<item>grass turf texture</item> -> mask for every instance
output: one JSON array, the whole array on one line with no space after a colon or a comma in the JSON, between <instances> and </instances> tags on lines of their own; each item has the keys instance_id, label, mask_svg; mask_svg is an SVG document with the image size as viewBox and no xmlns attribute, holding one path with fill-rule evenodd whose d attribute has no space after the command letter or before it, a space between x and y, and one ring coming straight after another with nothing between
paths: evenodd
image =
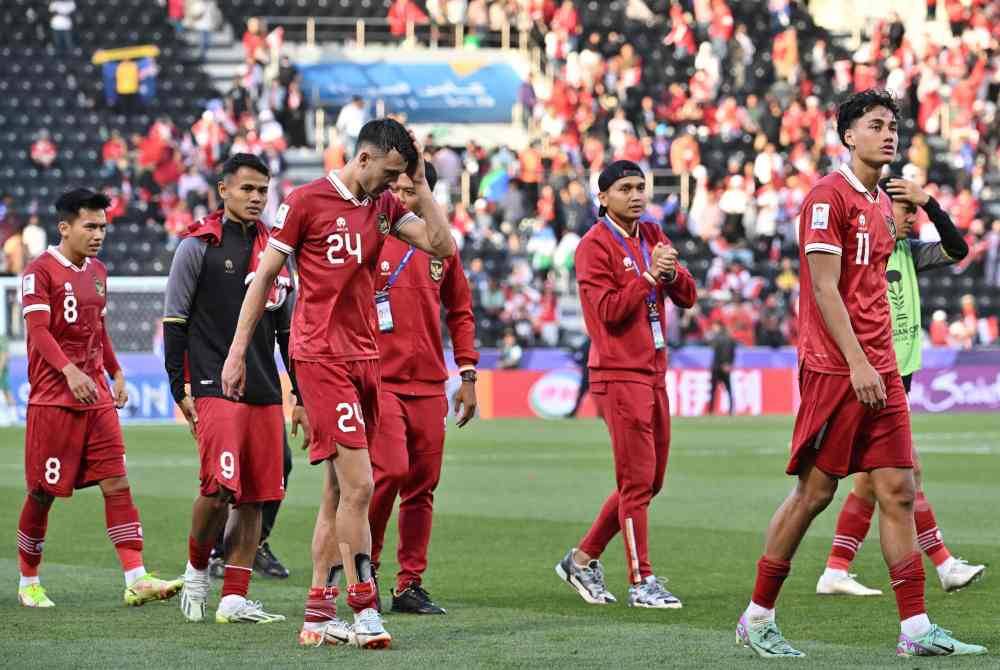
<instances>
[{"instance_id":1,"label":"grass turf texture","mask_svg":"<svg viewBox=\"0 0 1000 670\"><path fill-rule=\"evenodd\" d=\"M392 650L367 652L346 648L298 649L296 641L310 568L309 545L321 475L299 452L272 546L293 573L287 582L254 577L249 595L290 620L260 627L184 623L175 601L132 609L122 605L122 576L105 533L102 500L96 488L56 502L51 515L41 575L56 609L32 611L17 606L15 530L23 495L23 430L0 430L0 526L8 540L0 565L0 656L3 667L143 667L166 668L310 667L343 662L347 667L468 668L486 667L619 668L658 666L691 668L758 667L765 662L735 645L734 626L749 598L766 522L793 482L783 475L790 419L735 419L674 420L674 438L666 488L651 506L651 556L654 567L685 603L681 611L627 609L623 549L617 539L604 555L609 585L621 602L613 606L588 606L556 577L552 567L581 536L614 482L605 426L598 422L493 421L450 430L425 586L450 613L443 617L387 616L387 627L395 637ZM928 606L932 618L966 641L986 644L994 653L978 658L897 660L893 651L898 628L894 601L878 547L877 522L854 567L863 582L886 592L878 598L817 597L814 593L847 482L803 542L779 603L779 623L789 640L810 656L799 664L812 668L1000 667L1000 580L994 572L1000 568L1000 415L915 416L914 433L923 457L928 492L947 542L956 554L993 565L984 581L957 594L944 594L928 561ZM136 427L126 429L131 484L144 522L147 567L169 577L182 572L197 466L196 450L184 427ZM394 569L395 525L391 525L383 574L387 590ZM220 585L215 583L210 606L213 613Z\"/></svg>"}]
</instances>

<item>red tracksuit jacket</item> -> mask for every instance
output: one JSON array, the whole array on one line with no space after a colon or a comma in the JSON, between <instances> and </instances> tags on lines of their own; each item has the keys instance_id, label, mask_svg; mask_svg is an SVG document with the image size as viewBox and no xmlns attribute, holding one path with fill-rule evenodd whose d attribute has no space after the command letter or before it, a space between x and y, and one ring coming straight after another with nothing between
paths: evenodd
<instances>
[{"instance_id":1,"label":"red tracksuit jacket","mask_svg":"<svg viewBox=\"0 0 1000 670\"><path fill-rule=\"evenodd\" d=\"M472 309L471 292L457 251L448 259L437 259L417 249L388 292L394 324L393 332L378 334L378 342L383 390L409 395L423 396L443 394L448 375L443 352L441 320L441 306L445 306L447 323L453 344L455 361L461 367L473 367L479 362L479 354L475 347L475 323ZM399 265L409 248L407 244L393 237L388 237L381 252L375 282L376 290L382 290L391 275Z\"/></svg>"},{"instance_id":2,"label":"red tracksuit jacket","mask_svg":"<svg viewBox=\"0 0 1000 670\"><path fill-rule=\"evenodd\" d=\"M639 273L646 270L639 236L628 237L623 229L617 228L632 255L628 254L605 224L599 221L583 237L576 251L575 264L584 318L592 343L588 362L591 382L628 381L647 383L657 387L664 385L667 362L666 348L655 350L651 327L647 316L646 297L654 287ZM666 314L664 306L666 296L682 308L692 307L696 299L696 285L688 269L678 265L676 276L670 284L662 281L656 289L656 299L660 316L660 325L666 341ZM670 244L669 239L657 225L639 221L636 233L646 240L650 254L657 243ZM634 268L637 261L640 265L639 272Z\"/></svg>"}]
</instances>

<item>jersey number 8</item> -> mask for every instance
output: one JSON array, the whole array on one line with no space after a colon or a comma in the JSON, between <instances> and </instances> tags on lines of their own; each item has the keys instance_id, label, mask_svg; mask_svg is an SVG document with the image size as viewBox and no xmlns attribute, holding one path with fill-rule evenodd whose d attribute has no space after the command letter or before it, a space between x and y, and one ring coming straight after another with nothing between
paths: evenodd
<instances>
[{"instance_id":1,"label":"jersey number 8","mask_svg":"<svg viewBox=\"0 0 1000 670\"><path fill-rule=\"evenodd\" d=\"M77 307L78 304L75 295L66 295L64 299L64 313L63 315L66 322L71 324L77 321L79 313Z\"/></svg>"}]
</instances>

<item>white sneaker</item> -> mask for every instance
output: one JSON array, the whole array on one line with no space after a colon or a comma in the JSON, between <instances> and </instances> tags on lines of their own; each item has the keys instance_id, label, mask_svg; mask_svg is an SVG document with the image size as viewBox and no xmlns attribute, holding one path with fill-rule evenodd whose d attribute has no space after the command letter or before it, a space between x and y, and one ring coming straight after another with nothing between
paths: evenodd
<instances>
[{"instance_id":1,"label":"white sneaker","mask_svg":"<svg viewBox=\"0 0 1000 670\"><path fill-rule=\"evenodd\" d=\"M356 646L367 649L379 649L388 648L391 644L392 637L384 628L380 614L373 608L368 608L356 614L353 629Z\"/></svg>"},{"instance_id":2,"label":"white sneaker","mask_svg":"<svg viewBox=\"0 0 1000 670\"><path fill-rule=\"evenodd\" d=\"M250 601L243 597L237 596L227 596L222 599L216 612L216 623L247 623L264 624L285 621L285 616L266 612L259 601Z\"/></svg>"},{"instance_id":3,"label":"white sneaker","mask_svg":"<svg viewBox=\"0 0 1000 670\"><path fill-rule=\"evenodd\" d=\"M304 646L318 647L324 645L356 645L355 635L350 624L338 618L335 618L321 623L305 622L299 634L299 645Z\"/></svg>"},{"instance_id":4,"label":"white sneaker","mask_svg":"<svg viewBox=\"0 0 1000 670\"><path fill-rule=\"evenodd\" d=\"M651 574L641 582L630 587L629 594L628 607L667 609L679 609L683 607L680 600L664 587L665 579L660 579Z\"/></svg>"},{"instance_id":5,"label":"white sneaker","mask_svg":"<svg viewBox=\"0 0 1000 670\"><path fill-rule=\"evenodd\" d=\"M943 570L939 572L939 576L942 586L946 592L954 592L967 586L980 578L986 569L986 565L972 565L963 559L954 557L949 560L949 565L942 566Z\"/></svg>"},{"instance_id":6,"label":"white sneaker","mask_svg":"<svg viewBox=\"0 0 1000 670\"><path fill-rule=\"evenodd\" d=\"M825 571L819 579L816 586L816 594L821 595L844 595L864 597L882 595L882 591L864 586L855 579L856 574L831 574Z\"/></svg>"},{"instance_id":7,"label":"white sneaker","mask_svg":"<svg viewBox=\"0 0 1000 670\"><path fill-rule=\"evenodd\" d=\"M182 588L180 600L180 608L185 618L192 622L201 622L205 616L210 584L207 570L203 571L194 570L189 567L183 577L184 584Z\"/></svg>"}]
</instances>

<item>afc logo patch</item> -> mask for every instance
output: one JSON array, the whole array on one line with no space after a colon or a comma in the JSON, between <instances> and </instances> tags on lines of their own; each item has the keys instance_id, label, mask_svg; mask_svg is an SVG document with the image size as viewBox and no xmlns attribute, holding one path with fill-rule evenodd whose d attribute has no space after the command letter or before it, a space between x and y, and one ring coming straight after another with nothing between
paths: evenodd
<instances>
[{"instance_id":1,"label":"afc logo patch","mask_svg":"<svg viewBox=\"0 0 1000 670\"><path fill-rule=\"evenodd\" d=\"M288 212L289 214L290 208L288 204L282 204L277 210L272 227L274 229L279 230L283 229Z\"/></svg>"},{"instance_id":2,"label":"afc logo patch","mask_svg":"<svg viewBox=\"0 0 1000 670\"><path fill-rule=\"evenodd\" d=\"M444 270L444 261L439 258L431 258L429 267L431 279L435 282L440 282L443 276Z\"/></svg>"},{"instance_id":3,"label":"afc logo patch","mask_svg":"<svg viewBox=\"0 0 1000 670\"><path fill-rule=\"evenodd\" d=\"M811 217L811 229L816 230L828 230L830 205L827 203L815 203L812 208Z\"/></svg>"},{"instance_id":4,"label":"afc logo patch","mask_svg":"<svg viewBox=\"0 0 1000 670\"><path fill-rule=\"evenodd\" d=\"M379 232L384 235L388 234L390 230L390 226L388 218L384 213L379 213L377 219Z\"/></svg>"},{"instance_id":5,"label":"afc logo patch","mask_svg":"<svg viewBox=\"0 0 1000 670\"><path fill-rule=\"evenodd\" d=\"M36 277L34 273L24 275L22 282L22 296L32 295L35 293Z\"/></svg>"},{"instance_id":6,"label":"afc logo patch","mask_svg":"<svg viewBox=\"0 0 1000 670\"><path fill-rule=\"evenodd\" d=\"M94 281L96 293L101 297L105 297L106 289L105 283L98 277L95 277Z\"/></svg>"}]
</instances>

